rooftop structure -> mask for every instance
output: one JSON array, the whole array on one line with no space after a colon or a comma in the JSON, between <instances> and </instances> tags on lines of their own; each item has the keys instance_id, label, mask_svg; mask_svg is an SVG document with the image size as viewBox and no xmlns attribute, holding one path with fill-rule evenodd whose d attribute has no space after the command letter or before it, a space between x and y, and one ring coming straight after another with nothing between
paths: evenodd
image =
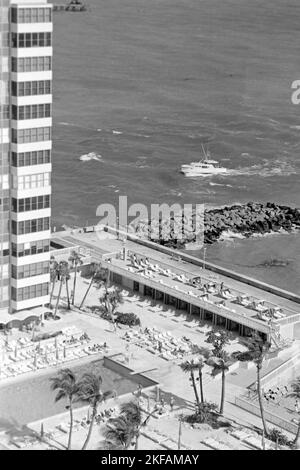
<instances>
[{"instance_id":1,"label":"rooftop structure","mask_svg":"<svg viewBox=\"0 0 300 470\"><path fill-rule=\"evenodd\" d=\"M159 247L150 242L118 237L100 231L74 230L54 234L55 244L59 243L63 246L81 246L87 250L91 260L99 262L108 267L112 275L112 280L144 295L148 295L157 300L197 315L201 318L211 320L213 324L238 331L240 335L246 335L253 331L257 331L273 342L276 347L283 347L288 345L293 338L294 325L300 321L300 299L295 295L238 274L231 272L219 267L213 270L209 263L201 266L201 261L166 248Z\"/></svg>"}]
</instances>

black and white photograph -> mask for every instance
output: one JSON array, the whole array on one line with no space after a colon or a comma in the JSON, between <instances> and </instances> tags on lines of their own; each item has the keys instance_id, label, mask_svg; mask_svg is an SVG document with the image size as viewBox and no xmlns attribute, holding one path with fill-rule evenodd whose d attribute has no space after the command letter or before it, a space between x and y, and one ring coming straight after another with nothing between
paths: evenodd
<instances>
[{"instance_id":1,"label":"black and white photograph","mask_svg":"<svg viewBox=\"0 0 300 470\"><path fill-rule=\"evenodd\" d=\"M92 458L101 465L201 465L205 451L227 451L300 450L300 1L293 0L0 0L0 450L21 451L95 451Z\"/></svg>"}]
</instances>

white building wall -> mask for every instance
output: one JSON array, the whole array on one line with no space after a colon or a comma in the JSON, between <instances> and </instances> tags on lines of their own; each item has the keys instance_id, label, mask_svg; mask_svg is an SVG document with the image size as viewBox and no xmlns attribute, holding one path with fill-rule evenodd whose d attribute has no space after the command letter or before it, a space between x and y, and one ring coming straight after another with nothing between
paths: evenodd
<instances>
[{"instance_id":1,"label":"white building wall","mask_svg":"<svg viewBox=\"0 0 300 470\"><path fill-rule=\"evenodd\" d=\"M44 304L49 302L49 295L40 295L33 298L23 298L23 291L31 286L50 284L50 272L36 276L15 279L11 278L12 295L11 304L11 310L16 311ZM23 166L11 166L11 173L12 186L11 191L11 198L22 199L51 194L51 177L48 184L41 187L24 188L18 186L18 177L50 173L52 168L51 163L37 165ZM52 22L43 22L21 23L11 23L11 33L21 34L26 33L52 33L53 29ZM20 247L26 247L39 241L50 239L50 230L24 234L12 233L10 242ZM45 57L52 57L52 47L11 47L10 52L12 57L16 58ZM27 82L52 80L52 70L40 70L39 71L11 72L11 82ZM11 152L17 155L30 152L37 152L43 150L51 150L53 143L49 140L39 142L11 143ZM52 128L52 117L43 118L26 120L11 120L11 128L17 131L27 129ZM41 95L19 96L11 96L11 104L17 107L52 103L52 94L42 94ZM17 225L25 221L51 217L51 208L37 210L24 212L11 212L11 221L15 221ZM19 257L11 256L11 263L16 269L26 265L50 261L50 252L36 254ZM44 0L15 0L11 2L11 8L48 8L52 6Z\"/></svg>"}]
</instances>

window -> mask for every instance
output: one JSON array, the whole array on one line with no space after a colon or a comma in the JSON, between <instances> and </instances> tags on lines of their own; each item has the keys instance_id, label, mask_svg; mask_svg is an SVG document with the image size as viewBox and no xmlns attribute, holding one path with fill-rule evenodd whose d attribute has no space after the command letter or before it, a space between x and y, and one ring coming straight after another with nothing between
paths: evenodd
<instances>
[{"instance_id":1,"label":"window","mask_svg":"<svg viewBox=\"0 0 300 470\"><path fill-rule=\"evenodd\" d=\"M35 285L17 289L13 287L11 288L11 292L12 300L17 301L21 301L29 299L48 295L49 293L49 283L43 283L41 284Z\"/></svg>"},{"instance_id":2,"label":"window","mask_svg":"<svg viewBox=\"0 0 300 470\"><path fill-rule=\"evenodd\" d=\"M25 143L37 142L42 141L46 141L51 140L51 128L49 127L41 127L43 128L22 129L18 130L14 129L12 129L12 142L20 144Z\"/></svg>"},{"instance_id":3,"label":"window","mask_svg":"<svg viewBox=\"0 0 300 470\"><path fill-rule=\"evenodd\" d=\"M49 32L43 32L39 33L12 33L11 38L12 47L15 48L20 47L18 48L44 47L51 47L52 41L52 34Z\"/></svg>"},{"instance_id":4,"label":"window","mask_svg":"<svg viewBox=\"0 0 300 470\"><path fill-rule=\"evenodd\" d=\"M11 66L12 72L21 72L44 71L48 71L52 69L51 57L49 56L41 57L34 57L18 58L12 57Z\"/></svg>"},{"instance_id":5,"label":"window","mask_svg":"<svg viewBox=\"0 0 300 470\"><path fill-rule=\"evenodd\" d=\"M11 272L12 278L17 279L21 279L46 274L49 272L49 263L50 262L46 261L44 262L34 263L26 265L19 266L17 267L13 265L12 266L12 270Z\"/></svg>"},{"instance_id":6,"label":"window","mask_svg":"<svg viewBox=\"0 0 300 470\"><path fill-rule=\"evenodd\" d=\"M51 22L52 14L51 8L12 8L11 13L11 19L12 23L30 23L47 22Z\"/></svg>"},{"instance_id":7,"label":"window","mask_svg":"<svg viewBox=\"0 0 300 470\"><path fill-rule=\"evenodd\" d=\"M45 231L49 230L50 226L50 221L49 216L45 218L28 220L25 221L21 221L17 223L16 221L12 221L12 233L16 235L20 235L29 233L33 233L39 231Z\"/></svg>"},{"instance_id":8,"label":"window","mask_svg":"<svg viewBox=\"0 0 300 470\"><path fill-rule=\"evenodd\" d=\"M50 150L43 150L39 151L35 151L31 152L19 153L12 152L12 165L15 167L29 166L39 164L46 164L50 163L51 159L51 154Z\"/></svg>"},{"instance_id":9,"label":"window","mask_svg":"<svg viewBox=\"0 0 300 470\"><path fill-rule=\"evenodd\" d=\"M42 104L38 105L32 105L20 106L18 107L14 105L12 107L12 119L17 120L25 120L51 117L51 105L49 104Z\"/></svg>"},{"instance_id":10,"label":"window","mask_svg":"<svg viewBox=\"0 0 300 470\"><path fill-rule=\"evenodd\" d=\"M41 81L25 82L26 85L28 90L28 94L30 95L34 95L51 94L51 83L50 79L45 81ZM21 90L20 86L22 82L20 82L19 85L19 96L24 96L20 94Z\"/></svg>"},{"instance_id":11,"label":"window","mask_svg":"<svg viewBox=\"0 0 300 470\"><path fill-rule=\"evenodd\" d=\"M49 208L50 206L50 196L48 195L43 195L43 196L21 199L12 198L12 211L15 212L22 212L33 211L33 210Z\"/></svg>"},{"instance_id":12,"label":"window","mask_svg":"<svg viewBox=\"0 0 300 470\"><path fill-rule=\"evenodd\" d=\"M0 105L0 120L3 119L9 119L9 105Z\"/></svg>"}]
</instances>

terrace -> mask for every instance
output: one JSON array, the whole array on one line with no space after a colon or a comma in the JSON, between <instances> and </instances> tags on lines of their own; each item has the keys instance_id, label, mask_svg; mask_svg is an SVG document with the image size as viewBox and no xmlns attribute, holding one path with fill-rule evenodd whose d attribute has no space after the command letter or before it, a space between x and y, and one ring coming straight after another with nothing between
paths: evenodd
<instances>
[{"instance_id":1,"label":"terrace","mask_svg":"<svg viewBox=\"0 0 300 470\"><path fill-rule=\"evenodd\" d=\"M278 330L277 324L280 320L275 315L285 317L286 313L275 305L249 297L244 294L226 286L215 277L209 277L208 273L203 272L200 277L195 277L187 270L170 268L164 263L154 263L154 260L148 259L148 267L140 257L135 263L130 259L122 259L116 255L108 260L103 261L113 274L113 280L117 281L119 276L132 280L138 290L143 294L149 295L156 300L161 300L166 304L173 304L191 314L198 314L201 319L211 319L213 324L233 330L237 325L241 334L247 333L246 328L259 331L269 336ZM261 311L274 312L272 316L268 317Z\"/></svg>"},{"instance_id":2,"label":"terrace","mask_svg":"<svg viewBox=\"0 0 300 470\"><path fill-rule=\"evenodd\" d=\"M238 331L240 335L248 334L251 330L259 331L271 340L277 348L289 346L294 335L294 324L300 321L299 305L289 293L281 293L271 286L262 285L258 282L251 282L239 275L232 276L220 270L212 270L206 266L193 260L189 261L187 256L170 249L158 248L152 243L131 239L119 239L116 235L101 231L97 231L93 230L64 232L57 233L55 236L63 245L65 240L67 244L79 245L88 249L92 260L105 263L113 274L113 280L141 293L149 295L156 300L175 306L209 320L215 325ZM131 259L133 255L141 263L133 264ZM146 258L152 267L143 265Z\"/></svg>"}]
</instances>

